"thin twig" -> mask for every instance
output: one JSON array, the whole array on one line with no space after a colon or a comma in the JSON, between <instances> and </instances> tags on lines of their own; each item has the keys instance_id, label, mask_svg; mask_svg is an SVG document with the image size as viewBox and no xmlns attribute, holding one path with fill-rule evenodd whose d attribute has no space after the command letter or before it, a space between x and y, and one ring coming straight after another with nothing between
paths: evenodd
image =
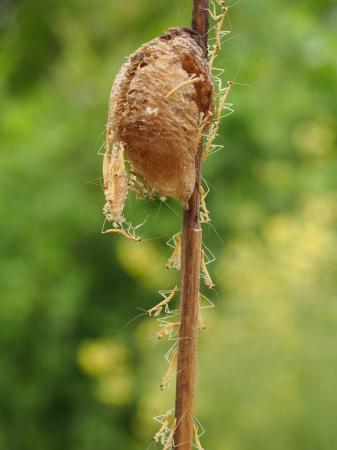
<instances>
[{"instance_id":1,"label":"thin twig","mask_svg":"<svg viewBox=\"0 0 337 450\"><path fill-rule=\"evenodd\" d=\"M195 160L196 174L195 189L189 201L189 209L184 211L183 220L181 266L179 321L181 323L179 331L178 360L176 391L176 403L175 412L177 424L174 436L174 448L181 450L192 450L196 372L197 342L199 307L198 299L199 295L200 266L202 233L199 221L200 187L202 151L203 144L200 142ZM203 43L207 49L208 16L209 0L193 0L192 19L192 28L202 36Z\"/></svg>"}]
</instances>

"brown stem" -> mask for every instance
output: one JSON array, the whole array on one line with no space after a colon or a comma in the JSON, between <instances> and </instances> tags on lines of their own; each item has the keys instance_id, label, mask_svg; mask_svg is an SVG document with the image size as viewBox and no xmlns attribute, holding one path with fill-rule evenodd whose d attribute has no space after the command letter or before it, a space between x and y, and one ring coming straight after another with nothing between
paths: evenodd
<instances>
[{"instance_id":1,"label":"brown stem","mask_svg":"<svg viewBox=\"0 0 337 450\"><path fill-rule=\"evenodd\" d=\"M193 437L194 408L196 377L197 343L199 304L198 299L199 295L200 267L202 233L199 221L200 186L202 153L202 142L198 148L195 163L197 173L194 191L189 201L189 209L184 211L183 218L182 247L179 311L180 315L180 323L178 353L178 360L176 390L176 399L175 412L177 424L174 436L174 448L181 450L191 450ZM193 0L192 21L192 28L201 35L206 49L207 47L208 17L209 0Z\"/></svg>"}]
</instances>

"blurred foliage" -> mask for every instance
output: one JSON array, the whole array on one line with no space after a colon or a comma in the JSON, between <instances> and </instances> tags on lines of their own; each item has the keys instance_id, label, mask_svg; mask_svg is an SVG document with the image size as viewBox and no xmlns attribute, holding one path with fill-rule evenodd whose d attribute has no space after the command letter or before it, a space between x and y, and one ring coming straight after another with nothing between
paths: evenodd
<instances>
[{"instance_id":1,"label":"blurred foliage","mask_svg":"<svg viewBox=\"0 0 337 450\"><path fill-rule=\"evenodd\" d=\"M0 75L1 115L0 212L1 216L0 307L0 448L15 450L157 449L151 439L158 428L152 418L173 407L173 388L160 393L159 384L167 368L164 355L171 345L163 340L155 344L156 321L139 317L125 327L129 320L158 302L158 290L172 288L177 282L177 274L164 268L171 251L165 244L180 227L180 202L142 204L131 199L125 212L135 225L150 217L139 230L145 240L138 245L117 235L102 235L101 157L96 155L104 140L109 92L113 79L128 54L170 26L190 26L190 1L148 0L79 1L3 0L0 5ZM218 141L226 147L205 162L203 176L212 186L206 200L213 224L204 227L204 242L217 259L208 267L216 284L216 291L202 290L216 306L202 313L208 329L200 335L197 415L206 432L201 439L205 449L241 450L245 449L330 450L336 447L337 378L337 232L336 81L337 8L335 2L304 0L289 2L241 2L230 10L226 27L233 30L215 64L224 69L223 80L233 79L250 87L235 85L230 96L236 112L224 119Z\"/></svg>"}]
</instances>

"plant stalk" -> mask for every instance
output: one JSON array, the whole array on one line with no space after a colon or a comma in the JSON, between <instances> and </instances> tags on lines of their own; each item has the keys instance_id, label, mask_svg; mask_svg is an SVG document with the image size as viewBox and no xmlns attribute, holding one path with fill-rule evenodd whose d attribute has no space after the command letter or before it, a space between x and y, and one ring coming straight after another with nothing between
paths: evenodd
<instances>
[{"instance_id":1,"label":"plant stalk","mask_svg":"<svg viewBox=\"0 0 337 450\"><path fill-rule=\"evenodd\" d=\"M200 188L203 142L200 142L195 160L196 172L195 189L189 201L189 210L184 210L183 218L181 265L179 311L180 318L177 371L175 412L176 420L176 428L174 436L174 448L181 450L192 450L196 375L197 348L199 304L200 264L201 254L202 232L199 220ZM192 29L199 33L207 49L208 18L209 0L193 0L192 17Z\"/></svg>"}]
</instances>

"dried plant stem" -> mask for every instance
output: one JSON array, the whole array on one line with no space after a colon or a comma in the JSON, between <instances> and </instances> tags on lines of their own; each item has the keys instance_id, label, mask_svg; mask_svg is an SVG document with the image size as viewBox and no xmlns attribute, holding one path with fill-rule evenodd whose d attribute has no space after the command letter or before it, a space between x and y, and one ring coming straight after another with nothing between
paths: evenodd
<instances>
[{"instance_id":1,"label":"dried plant stem","mask_svg":"<svg viewBox=\"0 0 337 450\"><path fill-rule=\"evenodd\" d=\"M184 211L183 220L181 267L179 319L180 323L178 354L178 368L176 388L176 404L175 411L177 424L174 436L174 448L181 450L192 450L196 373L197 342L199 307L198 299L199 295L201 250L202 233L199 221L200 186L201 174L202 142L199 146L195 161L196 173L195 189L189 201L189 209ZM207 47L208 17L209 0L193 0L192 21L192 28L201 35L206 49Z\"/></svg>"}]
</instances>

